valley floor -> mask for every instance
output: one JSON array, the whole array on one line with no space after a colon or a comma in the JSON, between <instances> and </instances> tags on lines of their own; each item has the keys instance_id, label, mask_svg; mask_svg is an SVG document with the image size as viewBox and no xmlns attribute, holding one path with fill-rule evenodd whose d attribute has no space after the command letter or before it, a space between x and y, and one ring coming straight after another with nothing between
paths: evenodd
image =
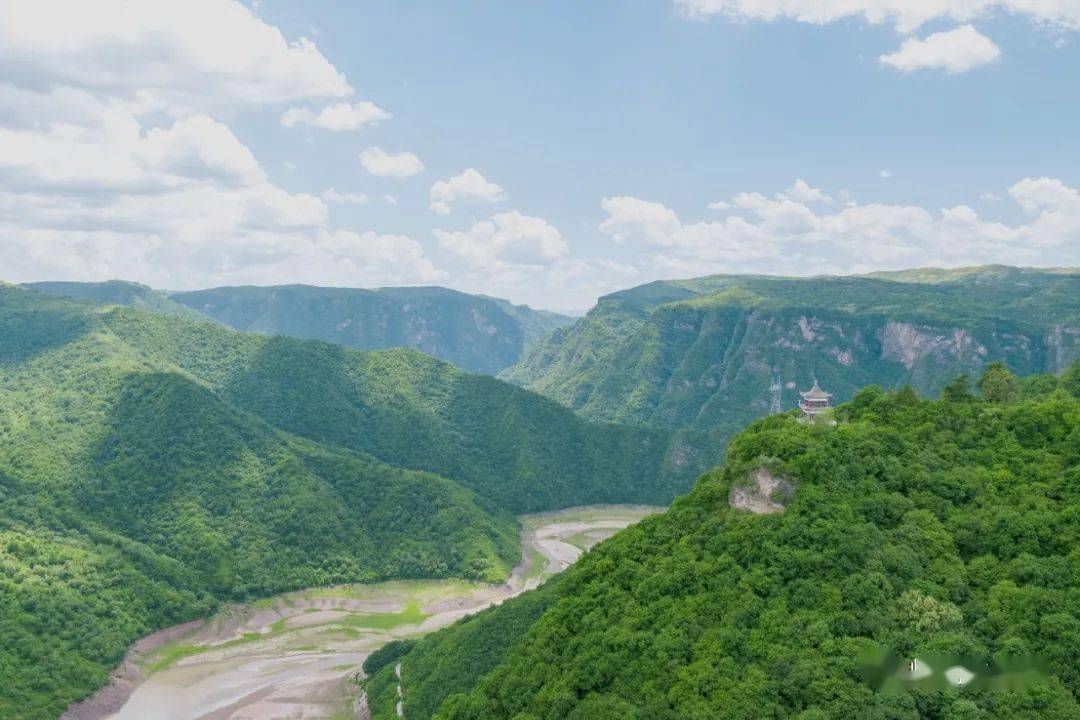
<instances>
[{"instance_id":1,"label":"valley floor","mask_svg":"<svg viewBox=\"0 0 1080 720\"><path fill-rule=\"evenodd\" d=\"M505 584L496 586L456 581L403 581L299 591L245 605L228 607L209 620L167 630L140 641L114 676L114 682L90 699L71 708L61 720L278 720L341 719L366 717L365 701L356 682L366 656L389 641L423 635L537 586L546 577L566 569L587 548L662 508L630 506L595 506L522 517L522 559Z\"/></svg>"}]
</instances>

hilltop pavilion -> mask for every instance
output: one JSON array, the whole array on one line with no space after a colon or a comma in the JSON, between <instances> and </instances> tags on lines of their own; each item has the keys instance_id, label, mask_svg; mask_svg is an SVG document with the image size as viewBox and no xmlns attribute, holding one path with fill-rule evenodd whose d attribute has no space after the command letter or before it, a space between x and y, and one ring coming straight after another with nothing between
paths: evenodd
<instances>
[{"instance_id":1,"label":"hilltop pavilion","mask_svg":"<svg viewBox=\"0 0 1080 720\"><path fill-rule=\"evenodd\" d=\"M800 393L802 399L799 404L800 408L807 417L814 417L823 413L830 409L830 401L833 394L823 391L815 380L811 389Z\"/></svg>"}]
</instances>

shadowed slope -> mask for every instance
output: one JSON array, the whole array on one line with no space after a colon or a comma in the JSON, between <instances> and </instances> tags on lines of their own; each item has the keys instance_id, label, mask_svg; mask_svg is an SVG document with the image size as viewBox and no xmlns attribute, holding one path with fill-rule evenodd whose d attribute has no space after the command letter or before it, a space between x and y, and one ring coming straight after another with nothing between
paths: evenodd
<instances>
[{"instance_id":1,"label":"shadowed slope","mask_svg":"<svg viewBox=\"0 0 1080 720\"><path fill-rule=\"evenodd\" d=\"M489 377L469 374L415 351L401 349L366 353L318 342L235 333L220 327L171 322L122 309L106 315L106 322L124 342L149 357L159 357L190 372L218 390L230 402L295 435L374 455L394 465L435 472L469 487L516 513L600 502L658 503L667 501L688 484L698 468L668 461L669 432L657 429L631 428L589 423L550 400Z\"/></svg>"}]
</instances>

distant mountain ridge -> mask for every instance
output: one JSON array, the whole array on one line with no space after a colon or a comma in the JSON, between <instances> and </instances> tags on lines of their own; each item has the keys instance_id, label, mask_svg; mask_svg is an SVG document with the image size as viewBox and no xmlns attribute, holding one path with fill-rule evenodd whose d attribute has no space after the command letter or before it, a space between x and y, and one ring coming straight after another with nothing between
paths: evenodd
<instances>
[{"instance_id":1,"label":"distant mountain ridge","mask_svg":"<svg viewBox=\"0 0 1080 720\"><path fill-rule=\"evenodd\" d=\"M964 282L975 282L1000 280L1010 278L1014 280L1021 280L1026 276L1059 275L1073 275L1080 274L1080 268L1034 268L1010 266L998 264L953 268L942 268L930 267L891 271L879 271L867 273L861 277L881 278L903 282L925 283Z\"/></svg>"},{"instance_id":2,"label":"distant mountain ridge","mask_svg":"<svg viewBox=\"0 0 1080 720\"><path fill-rule=\"evenodd\" d=\"M555 328L570 324L573 319L483 296L471 295L440 287L408 287L369 289L329 288L297 285L268 287L227 287L172 294L169 299L198 311L237 330L322 340L365 350L410 346L468 371L494 375L519 359L527 346Z\"/></svg>"},{"instance_id":3,"label":"distant mountain ridge","mask_svg":"<svg viewBox=\"0 0 1080 720\"><path fill-rule=\"evenodd\" d=\"M46 281L22 284L22 287L55 296L133 307L168 316L182 317L193 320L209 320L209 317L170 299L169 294L140 284L121 280L110 280L101 282Z\"/></svg>"},{"instance_id":4,"label":"distant mountain ridge","mask_svg":"<svg viewBox=\"0 0 1080 720\"><path fill-rule=\"evenodd\" d=\"M607 295L577 324L554 332L499 376L551 397L592 420L660 426L684 433L686 453L704 452L711 463L728 437L751 420L766 414L777 396L783 409L794 407L799 389L806 389L815 378L841 401L869 383L894 388L909 382L920 392L934 396L957 373L978 374L987 363L1001 359L1019 374L1059 372L1080 354L1080 276L1074 272L990 266L952 270L927 269L865 276L797 278L726 275L652 283Z\"/></svg>"},{"instance_id":5,"label":"distant mountain ridge","mask_svg":"<svg viewBox=\"0 0 1080 720\"><path fill-rule=\"evenodd\" d=\"M481 295L472 295L440 287L393 287L373 289L322 287L304 285L223 287L203 290L169 293L121 280L98 283L55 282L29 283L26 287L57 295L144 308L162 314L194 318L201 315L240 331L326 341L366 351L409 346L469 371L493 375L520 359L526 348L553 330L573 323L573 318Z\"/></svg>"}]
</instances>

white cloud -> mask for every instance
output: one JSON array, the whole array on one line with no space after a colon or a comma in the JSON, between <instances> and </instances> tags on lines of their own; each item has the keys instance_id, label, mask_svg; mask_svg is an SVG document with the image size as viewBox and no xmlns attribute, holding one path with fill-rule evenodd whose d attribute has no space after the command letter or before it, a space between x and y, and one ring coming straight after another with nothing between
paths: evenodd
<instances>
[{"instance_id":1,"label":"white cloud","mask_svg":"<svg viewBox=\"0 0 1080 720\"><path fill-rule=\"evenodd\" d=\"M360 157L363 168L370 174L381 177L407 178L415 175L423 170L423 164L415 154L406 151L395 153L389 153L378 147L371 147L364 150Z\"/></svg>"},{"instance_id":2,"label":"white cloud","mask_svg":"<svg viewBox=\"0 0 1080 720\"><path fill-rule=\"evenodd\" d=\"M318 282L335 284L393 284L440 281L447 278L425 255L421 245L405 236L331 229L326 202L354 202L362 196L328 191L324 199L275 186L251 151L221 119L249 106L346 98L353 92L345 78L308 40L289 41L238 3L222 0L73 3L48 0L32 3L0 0L0 245L0 265L4 279L18 281L58 278L94 281L118 276L174 289L240 282ZM341 103L353 113L321 112L315 120L330 125L355 122L366 105Z\"/></svg>"},{"instance_id":3,"label":"white cloud","mask_svg":"<svg viewBox=\"0 0 1080 720\"><path fill-rule=\"evenodd\" d=\"M905 33L913 32L929 21L944 20L966 22L998 12L1016 15L1025 15L1040 23L1071 30L1080 29L1080 5L1074 0L674 0L675 6L685 15L695 18L723 15L738 19L770 22L783 19L818 25L854 18L861 19L870 24L892 24Z\"/></svg>"},{"instance_id":4,"label":"white cloud","mask_svg":"<svg viewBox=\"0 0 1080 720\"><path fill-rule=\"evenodd\" d=\"M170 126L143 130L136 118L121 111L110 111L102 117L100 127L83 128L56 124L46 130L11 129L0 127L0 180L13 189L52 189L56 191L119 191L149 193L183 186L190 181L212 181L227 186L253 185L265 181L265 175L252 154L226 126L204 115L197 115L173 122Z\"/></svg>"},{"instance_id":5,"label":"white cloud","mask_svg":"<svg viewBox=\"0 0 1080 720\"><path fill-rule=\"evenodd\" d=\"M922 40L908 38L896 53L880 55L880 61L907 72L926 67L942 68L953 74L995 61L1002 53L993 41L978 32L967 23L997 15L1026 16L1039 26L1052 28L1059 32L1080 31L1080 3L1076 0L673 0L676 9L686 17L702 20L714 16L723 16L736 20L770 22L785 20L820 25L854 19L873 25L890 24L902 35L911 35L930 22L950 21L965 24L955 30L935 33Z\"/></svg>"},{"instance_id":6,"label":"white cloud","mask_svg":"<svg viewBox=\"0 0 1080 720\"><path fill-rule=\"evenodd\" d=\"M1001 55L1001 51L993 41L980 33L972 25L965 25L953 30L931 34L924 39L908 38L896 53L880 55L879 61L904 72L910 72L921 69L943 69L952 74L958 74L997 61Z\"/></svg>"},{"instance_id":7,"label":"white cloud","mask_svg":"<svg viewBox=\"0 0 1080 720\"><path fill-rule=\"evenodd\" d=\"M598 296L635 284L641 277L641 270L635 265L610 259L572 256L570 246L559 230L541 218L528 216L515 210L493 215L490 220L476 222L466 231L434 230L438 246L454 270L454 286L466 291L493 294L520 302L562 309L580 309L590 306Z\"/></svg>"},{"instance_id":8,"label":"white cloud","mask_svg":"<svg viewBox=\"0 0 1080 720\"><path fill-rule=\"evenodd\" d=\"M38 92L60 87L84 88L97 96L117 99L142 109L169 112L203 110L245 102L269 103L314 98L343 98L353 93L346 79L306 38L289 43L278 29L265 23L240 3L223 0L190 0L180 3L163 0L103 0L91 3L74 3L63 0L0 0L0 70L7 84Z\"/></svg>"},{"instance_id":9,"label":"white cloud","mask_svg":"<svg viewBox=\"0 0 1080 720\"><path fill-rule=\"evenodd\" d=\"M385 203L389 205L396 205L399 203L395 195L389 194L385 194L383 197Z\"/></svg>"},{"instance_id":10,"label":"white cloud","mask_svg":"<svg viewBox=\"0 0 1080 720\"><path fill-rule=\"evenodd\" d=\"M441 215L448 215L451 211L450 204L458 202L475 203L492 203L504 200L506 196L500 185L487 181L476 169L468 168L458 175L446 180L436 181L432 186L429 193L431 209Z\"/></svg>"},{"instance_id":11,"label":"white cloud","mask_svg":"<svg viewBox=\"0 0 1080 720\"><path fill-rule=\"evenodd\" d=\"M558 230L541 218L524 215L514 210L507 213L496 214L488 221L475 222L468 231L448 231L437 229L434 232L441 249L467 261L476 268L497 268L503 264L538 266L549 265L569 255L569 246Z\"/></svg>"},{"instance_id":12,"label":"white cloud","mask_svg":"<svg viewBox=\"0 0 1080 720\"><path fill-rule=\"evenodd\" d=\"M893 176L893 171L886 169L881 169L879 172L879 177L883 179L891 179Z\"/></svg>"},{"instance_id":13,"label":"white cloud","mask_svg":"<svg viewBox=\"0 0 1080 720\"><path fill-rule=\"evenodd\" d=\"M332 131L345 131L356 130L367 125L373 125L383 120L390 119L393 115L371 102L364 101L354 103L340 102L325 106L318 114L306 108L290 108L282 115L281 124L287 126L308 125Z\"/></svg>"},{"instance_id":14,"label":"white cloud","mask_svg":"<svg viewBox=\"0 0 1080 720\"><path fill-rule=\"evenodd\" d=\"M624 242L626 228L656 240L657 244L662 244L664 239L672 237L680 225L679 221L675 213L660 203L645 201L634 197L624 196L603 198L602 207L608 214L608 218L600 225L600 230L610 235L619 243Z\"/></svg>"},{"instance_id":15,"label":"white cloud","mask_svg":"<svg viewBox=\"0 0 1080 720\"><path fill-rule=\"evenodd\" d=\"M1080 195L1077 190L1067 186L1060 180L1043 177L1036 179L1027 178L1013 185L1009 190L1009 194L1020 204L1024 211L1032 214L1047 210L1059 211L1063 209L1080 210Z\"/></svg>"},{"instance_id":16,"label":"white cloud","mask_svg":"<svg viewBox=\"0 0 1080 720\"><path fill-rule=\"evenodd\" d=\"M343 204L366 204L370 202L370 198L366 194L358 193L343 193L339 192L333 188L329 188L322 193L322 199L327 202Z\"/></svg>"},{"instance_id":17,"label":"white cloud","mask_svg":"<svg viewBox=\"0 0 1080 720\"><path fill-rule=\"evenodd\" d=\"M778 196L782 198L788 198L795 201L807 204L820 203L831 203L832 199L825 194L822 190L812 187L805 181L801 179L796 179L792 186ZM710 205L711 209L721 209L719 208L714 208Z\"/></svg>"},{"instance_id":18,"label":"white cloud","mask_svg":"<svg viewBox=\"0 0 1080 720\"><path fill-rule=\"evenodd\" d=\"M455 276L453 285L463 291L487 294L510 299L514 302L530 304L534 306L567 311L581 311L593 305L596 297L639 284L643 279L641 269L635 265L608 259L591 257L581 258L569 257L544 267L511 264L500 267L497 271L469 269Z\"/></svg>"},{"instance_id":19,"label":"white cloud","mask_svg":"<svg viewBox=\"0 0 1080 720\"><path fill-rule=\"evenodd\" d=\"M287 192L270 183L250 153L224 125L204 116L195 116L142 133L134 121L109 123L104 138L96 130L42 135L22 154L29 133L0 129L0 178L5 179L0 195L0 261L8 280L22 280L58 277L87 280L121 276L170 287L188 287L228 282L319 281L396 283L401 281L426 282L444 277L425 256L419 243L403 237L329 230L326 204L312 195ZM328 191L328 200L354 200L358 197Z\"/></svg>"},{"instance_id":20,"label":"white cloud","mask_svg":"<svg viewBox=\"0 0 1080 720\"><path fill-rule=\"evenodd\" d=\"M93 280L122 277L170 288L202 287L231 283L312 282L326 284L396 284L440 281L446 278L425 255L419 243L402 236L330 229L325 201L310 195L289 193L260 178L241 185L209 177L177 176L159 168L148 176L159 189L151 192L120 190L91 194L54 192L50 187L37 191L0 191L0 263L6 279L14 281L54 278Z\"/></svg>"},{"instance_id":21,"label":"white cloud","mask_svg":"<svg viewBox=\"0 0 1080 720\"><path fill-rule=\"evenodd\" d=\"M426 255L421 244L404 235L382 235L371 232L360 233L339 230L332 233L321 234L317 239L317 248L331 261L344 263L331 273L320 267L311 276L311 282L354 286L376 286L389 284L445 282L448 278L447 274L436 267Z\"/></svg>"},{"instance_id":22,"label":"white cloud","mask_svg":"<svg viewBox=\"0 0 1080 720\"><path fill-rule=\"evenodd\" d=\"M740 193L729 203L733 212L720 221L685 223L672 210L660 204L629 197L604 198L601 206L607 214L599 230L645 254L649 267L674 274L701 275L710 272L758 272L803 275L819 273L844 273L878 269L934 265L949 266L995 262L1014 264L1055 265L1080 263L1080 191L1052 178L1028 179L1013 184L1008 193L1032 219L1024 224L1011 225L983 219L972 208L962 205L933 212L917 206L851 203L835 212L820 213L782 193L773 199L759 193Z\"/></svg>"}]
</instances>

